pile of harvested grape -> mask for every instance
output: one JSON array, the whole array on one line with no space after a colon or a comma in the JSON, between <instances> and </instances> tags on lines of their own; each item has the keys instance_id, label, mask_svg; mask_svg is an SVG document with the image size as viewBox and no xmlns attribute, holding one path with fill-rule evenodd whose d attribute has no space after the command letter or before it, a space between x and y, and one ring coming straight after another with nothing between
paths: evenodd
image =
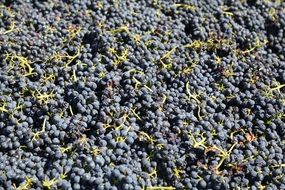
<instances>
[{"instance_id":1,"label":"pile of harvested grape","mask_svg":"<svg viewBox=\"0 0 285 190\"><path fill-rule=\"evenodd\" d=\"M285 190L285 0L41 0L0 0L0 190L80 190L175 190L229 189L240 190Z\"/></svg>"}]
</instances>

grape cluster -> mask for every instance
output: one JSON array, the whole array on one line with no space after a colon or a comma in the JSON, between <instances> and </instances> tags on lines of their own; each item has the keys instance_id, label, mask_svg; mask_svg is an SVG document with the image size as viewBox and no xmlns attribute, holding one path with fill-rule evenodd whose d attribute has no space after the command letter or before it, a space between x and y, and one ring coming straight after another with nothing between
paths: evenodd
<instances>
[{"instance_id":1,"label":"grape cluster","mask_svg":"<svg viewBox=\"0 0 285 190\"><path fill-rule=\"evenodd\" d=\"M275 190L285 189L285 10L285 2L281 0L98 0L46 0L42 1L26 0L0 0L0 186L0 190L25 190L56 189L69 190L73 189L120 190L225 189Z\"/></svg>"}]
</instances>

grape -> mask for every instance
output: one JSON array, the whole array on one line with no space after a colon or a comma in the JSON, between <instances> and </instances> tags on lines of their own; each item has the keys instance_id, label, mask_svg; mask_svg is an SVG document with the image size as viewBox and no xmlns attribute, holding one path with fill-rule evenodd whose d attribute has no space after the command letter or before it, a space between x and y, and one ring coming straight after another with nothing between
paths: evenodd
<instances>
[{"instance_id":1,"label":"grape","mask_svg":"<svg viewBox=\"0 0 285 190\"><path fill-rule=\"evenodd\" d=\"M0 8L0 189L108 189L112 190L129 189L236 189L284 189L284 148L285 126L284 122L285 52L284 30L285 26L285 3L281 1L233 1L207 0L203 1L145 0L137 1L99 0L68 1L0 1Z\"/></svg>"}]
</instances>

